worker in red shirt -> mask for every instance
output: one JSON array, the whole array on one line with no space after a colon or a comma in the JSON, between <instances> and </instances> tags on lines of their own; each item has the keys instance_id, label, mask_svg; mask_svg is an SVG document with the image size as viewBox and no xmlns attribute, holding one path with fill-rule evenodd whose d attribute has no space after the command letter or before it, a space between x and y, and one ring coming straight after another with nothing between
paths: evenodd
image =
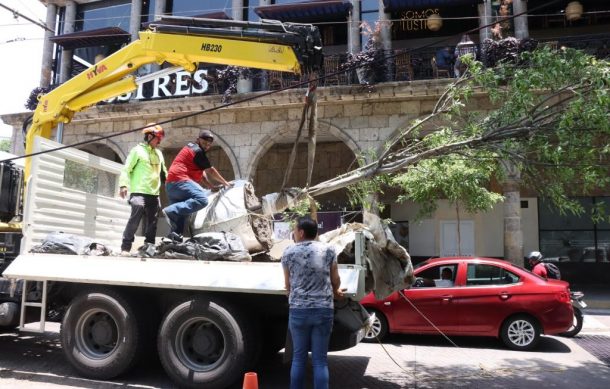
<instances>
[{"instance_id":1,"label":"worker in red shirt","mask_svg":"<svg viewBox=\"0 0 610 389\"><path fill-rule=\"evenodd\" d=\"M168 237L181 242L185 221L187 216L202 209L208 204L207 193L198 182L207 188L213 190L231 186L212 165L205 152L213 145L214 137L211 131L203 129L199 134L198 138L193 142L187 144L176 156L169 169L166 181L166 191L170 205L161 211L172 229ZM213 185L213 181L220 183L220 185Z\"/></svg>"},{"instance_id":2,"label":"worker in red shirt","mask_svg":"<svg viewBox=\"0 0 610 389\"><path fill-rule=\"evenodd\" d=\"M548 273L546 267L542 261L542 257L543 257L541 253L537 251L532 251L527 257L533 273L542 277L546 279L548 278Z\"/></svg>"}]
</instances>

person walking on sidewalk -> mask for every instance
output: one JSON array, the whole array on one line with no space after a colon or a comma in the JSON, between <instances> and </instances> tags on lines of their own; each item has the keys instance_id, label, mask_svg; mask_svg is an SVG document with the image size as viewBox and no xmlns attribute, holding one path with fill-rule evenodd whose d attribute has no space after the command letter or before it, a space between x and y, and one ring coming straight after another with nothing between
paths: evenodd
<instances>
[{"instance_id":1,"label":"person walking on sidewalk","mask_svg":"<svg viewBox=\"0 0 610 389\"><path fill-rule=\"evenodd\" d=\"M170 205L161 211L172 229L168 237L181 241L185 222L187 216L205 207L208 203L207 193L198 182L202 183L205 187L212 190L231 186L212 165L207 157L206 152L212 145L214 141L214 136L211 131L204 129L199 134L198 138L193 142L187 144L176 156L170 167L166 184L166 190ZM212 181L220 182L220 186L213 185Z\"/></svg>"},{"instance_id":2,"label":"person walking on sidewalk","mask_svg":"<svg viewBox=\"0 0 610 389\"><path fill-rule=\"evenodd\" d=\"M119 194L121 198L125 198L130 192L129 203L131 207L131 214L124 231L121 247L121 255L129 255L136 231L144 215L144 226L145 244L155 244L157 225L157 218L160 207L159 195L162 181L166 179L167 171L162 152L157 148L164 137L164 131L161 126L153 123L143 129L144 140L131 149L119 179L120 190Z\"/></svg>"},{"instance_id":3,"label":"person walking on sidewalk","mask_svg":"<svg viewBox=\"0 0 610 389\"><path fill-rule=\"evenodd\" d=\"M334 318L334 304L333 297L342 298L344 293L340 288L340 280L335 252L331 246L314 240L317 236L317 222L308 217L301 217L297 221L293 231L296 244L286 249L283 254L281 261L284 271L285 285L289 299L289 329L293 345L293 355L290 376L290 389L303 389L308 351L312 352L313 380L315 389L328 389L329 379L327 359L328 346Z\"/></svg>"}]
</instances>

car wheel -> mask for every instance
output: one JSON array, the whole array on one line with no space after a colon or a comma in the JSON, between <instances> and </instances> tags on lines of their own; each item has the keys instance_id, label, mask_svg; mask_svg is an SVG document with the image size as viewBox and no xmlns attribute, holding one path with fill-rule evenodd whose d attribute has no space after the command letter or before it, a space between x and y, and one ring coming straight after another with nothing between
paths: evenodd
<instances>
[{"instance_id":1,"label":"car wheel","mask_svg":"<svg viewBox=\"0 0 610 389\"><path fill-rule=\"evenodd\" d=\"M182 302L169 311L163 320L158 335L158 346L159 356L166 373L181 387L215 389L228 387L240 378L247 367L253 363L253 357L257 349L257 341L254 337L252 324L240 310L219 300L211 300L201 297Z\"/></svg>"},{"instance_id":2,"label":"car wheel","mask_svg":"<svg viewBox=\"0 0 610 389\"><path fill-rule=\"evenodd\" d=\"M515 350L532 350L537 344L540 337L540 331L539 326L536 320L530 316L526 315L517 315L507 319L503 324L501 330L501 337L506 346Z\"/></svg>"},{"instance_id":3,"label":"car wheel","mask_svg":"<svg viewBox=\"0 0 610 389\"><path fill-rule=\"evenodd\" d=\"M84 293L74 299L70 304L64 316L61 327L61 344L67 359L80 373L89 378L104 379L113 378L131 369L142 354L143 344L141 323L133 305L117 292L110 290L103 290Z\"/></svg>"},{"instance_id":4,"label":"car wheel","mask_svg":"<svg viewBox=\"0 0 610 389\"><path fill-rule=\"evenodd\" d=\"M372 324L371 329L367 333L363 339L364 342L376 342L381 341L387 335L388 331L388 325L387 320L383 314L376 310L368 309L369 314L375 314L375 319Z\"/></svg>"}]
</instances>

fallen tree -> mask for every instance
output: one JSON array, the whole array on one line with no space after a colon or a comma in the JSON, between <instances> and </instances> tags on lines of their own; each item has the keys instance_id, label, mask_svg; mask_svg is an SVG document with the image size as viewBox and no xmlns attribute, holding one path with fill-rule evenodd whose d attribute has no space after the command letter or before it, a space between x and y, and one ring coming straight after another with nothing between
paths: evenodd
<instances>
[{"instance_id":1,"label":"fallen tree","mask_svg":"<svg viewBox=\"0 0 610 389\"><path fill-rule=\"evenodd\" d=\"M539 195L549 197L560 210L583 211L567 196L585 194L595 188L603 187L609 182L607 159L610 128L609 63L576 50L564 49L556 51L543 47L530 52L526 51L510 59L497 61L494 67L486 67L471 58L467 60L468 72L451 84L438 100L432 112L412 123L386 142L385 150L381 155L368 157L365 164L347 173L304 189L302 195L317 196L350 186L361 185L355 192L363 200L383 184L399 187L404 194L401 198L426 203L429 211L436 200L460 186L473 189L461 191L462 200L468 210L488 209L503 197L486 189L490 179L504 180L507 166L520 172L522 183L537 188ZM474 111L468 108L473 98L487 97L493 107L485 111Z\"/></svg>"}]
</instances>

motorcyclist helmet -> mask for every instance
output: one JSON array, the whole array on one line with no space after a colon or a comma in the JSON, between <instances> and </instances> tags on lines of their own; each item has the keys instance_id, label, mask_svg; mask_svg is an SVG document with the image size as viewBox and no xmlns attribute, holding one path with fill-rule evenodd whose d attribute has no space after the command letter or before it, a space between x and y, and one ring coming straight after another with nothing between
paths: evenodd
<instances>
[{"instance_id":1,"label":"motorcyclist helmet","mask_svg":"<svg viewBox=\"0 0 610 389\"><path fill-rule=\"evenodd\" d=\"M144 138L146 142L149 142L156 137L157 139L158 137L160 142L164 137L165 136L163 128L159 125L154 123L149 123L146 128L143 129L142 132L144 134Z\"/></svg>"},{"instance_id":2,"label":"motorcyclist helmet","mask_svg":"<svg viewBox=\"0 0 610 389\"><path fill-rule=\"evenodd\" d=\"M543 257L541 253L538 251L532 251L527 255L527 259L531 262L532 262L536 263L541 261Z\"/></svg>"}]
</instances>

